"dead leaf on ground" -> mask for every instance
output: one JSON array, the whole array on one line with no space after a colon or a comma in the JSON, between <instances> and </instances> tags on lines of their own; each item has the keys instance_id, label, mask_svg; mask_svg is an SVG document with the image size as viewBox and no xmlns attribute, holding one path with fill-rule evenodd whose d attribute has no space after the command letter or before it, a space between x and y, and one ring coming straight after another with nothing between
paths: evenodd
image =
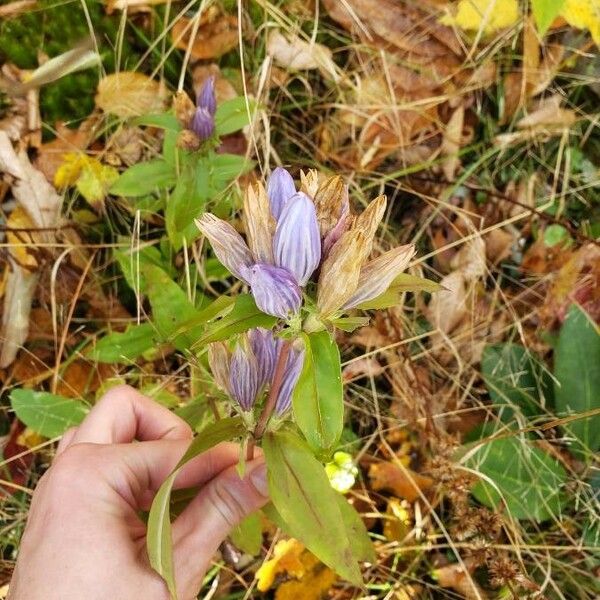
<instances>
[{"instance_id":1,"label":"dead leaf on ground","mask_svg":"<svg viewBox=\"0 0 600 600\"><path fill-rule=\"evenodd\" d=\"M324 564L311 553L306 550L300 555L300 559L305 571L301 578L297 580L293 579L284 582L279 585L275 593L275 600L321 600L328 596L328 592L337 579L335 572Z\"/></svg>"},{"instance_id":2,"label":"dead leaf on ground","mask_svg":"<svg viewBox=\"0 0 600 600\"><path fill-rule=\"evenodd\" d=\"M458 153L462 145L465 107L461 103L453 112L445 128L440 153L445 158L442 164L442 169L447 181L454 181L455 174L460 164L460 159Z\"/></svg>"},{"instance_id":3,"label":"dead leaf on ground","mask_svg":"<svg viewBox=\"0 0 600 600\"><path fill-rule=\"evenodd\" d=\"M359 378L365 377L369 378L378 376L384 371L384 367L374 358L360 358L362 359L354 360L342 369L342 374L343 380L346 382L352 381Z\"/></svg>"},{"instance_id":4,"label":"dead leaf on ground","mask_svg":"<svg viewBox=\"0 0 600 600\"><path fill-rule=\"evenodd\" d=\"M127 10L131 13L140 12L151 12L151 6L165 4L170 0L107 0L106 5L106 10L107 14L110 14L116 10Z\"/></svg>"},{"instance_id":5,"label":"dead leaf on ground","mask_svg":"<svg viewBox=\"0 0 600 600\"><path fill-rule=\"evenodd\" d=\"M399 498L404 499L410 502L417 500L420 496L419 492L423 493L430 489L434 483L432 479L406 468L402 468L397 464L393 462L382 462L380 463L375 463L370 466L368 474L373 490L378 491L389 491Z\"/></svg>"},{"instance_id":6,"label":"dead leaf on ground","mask_svg":"<svg viewBox=\"0 0 600 600\"><path fill-rule=\"evenodd\" d=\"M78 359L68 364L59 378L56 393L62 396L73 398L83 398L97 391L105 380L109 378L113 372L110 365L99 363L90 363L82 359Z\"/></svg>"},{"instance_id":7,"label":"dead leaf on ground","mask_svg":"<svg viewBox=\"0 0 600 600\"><path fill-rule=\"evenodd\" d=\"M258 590L264 592L270 589L273 585L277 576L281 574L299 578L303 576L305 572L305 567L299 558L306 548L296 539L292 538L279 541L275 546L272 558L264 562L255 575Z\"/></svg>"},{"instance_id":8,"label":"dead leaf on ground","mask_svg":"<svg viewBox=\"0 0 600 600\"><path fill-rule=\"evenodd\" d=\"M55 227L59 224L62 199L48 182L42 173L32 166L25 151L21 150L19 154L15 152L7 134L0 131L0 171L8 173L16 179L11 188L17 204L26 214L34 228L39 228L44 230L35 233L37 241L47 241L53 238L53 232L47 230ZM29 315L38 277L36 273L31 272L12 259L5 291L1 333L2 347L0 355L0 369L8 366L14 359L20 347L27 339L29 324Z\"/></svg>"},{"instance_id":9,"label":"dead leaf on ground","mask_svg":"<svg viewBox=\"0 0 600 600\"><path fill-rule=\"evenodd\" d=\"M238 21L236 16L221 13L216 6L212 6L200 17L200 21L194 41L189 40L195 25L192 18L180 17L171 29L171 37L177 48L186 51L191 43L191 56L195 59L213 59L218 58L237 47L239 40Z\"/></svg>"},{"instance_id":10,"label":"dead leaf on ground","mask_svg":"<svg viewBox=\"0 0 600 600\"><path fill-rule=\"evenodd\" d=\"M16 0L0 7L0 18L6 19L13 18L28 11L33 8L34 8L37 3L37 0Z\"/></svg>"},{"instance_id":11,"label":"dead leaf on ground","mask_svg":"<svg viewBox=\"0 0 600 600\"><path fill-rule=\"evenodd\" d=\"M95 99L96 105L105 112L121 118L126 118L138 116L149 113L159 113L165 109L166 91L160 83L139 72L125 71L108 75L99 81Z\"/></svg>"},{"instance_id":12,"label":"dead leaf on ground","mask_svg":"<svg viewBox=\"0 0 600 600\"><path fill-rule=\"evenodd\" d=\"M238 96L238 92L229 79L223 76L219 67L215 62L208 65L199 64L194 67L192 75L194 91L198 93L201 89L205 81L210 77L214 77L214 87L216 99L218 104L232 99Z\"/></svg>"},{"instance_id":13,"label":"dead leaf on ground","mask_svg":"<svg viewBox=\"0 0 600 600\"><path fill-rule=\"evenodd\" d=\"M35 167L41 171L49 182L53 182L56 171L64 161L64 154L71 152L77 152L86 149L93 138L98 121L97 117L90 117L84 121L77 129L71 129L64 123L60 122L56 124L55 130L56 138L51 141L41 145L34 163Z\"/></svg>"},{"instance_id":14,"label":"dead leaf on ground","mask_svg":"<svg viewBox=\"0 0 600 600\"><path fill-rule=\"evenodd\" d=\"M293 34L285 34L277 29L272 29L268 34L266 44L267 52L279 66L292 70L312 70L317 69L336 80L338 79L335 65L332 59L332 51L324 45L314 42L308 42Z\"/></svg>"},{"instance_id":15,"label":"dead leaf on ground","mask_svg":"<svg viewBox=\"0 0 600 600\"><path fill-rule=\"evenodd\" d=\"M458 593L466 600L484 600L489 597L473 578L472 575L481 562L473 558L466 558L463 564L459 563L444 566L435 570L433 576L441 587L452 589Z\"/></svg>"}]
</instances>

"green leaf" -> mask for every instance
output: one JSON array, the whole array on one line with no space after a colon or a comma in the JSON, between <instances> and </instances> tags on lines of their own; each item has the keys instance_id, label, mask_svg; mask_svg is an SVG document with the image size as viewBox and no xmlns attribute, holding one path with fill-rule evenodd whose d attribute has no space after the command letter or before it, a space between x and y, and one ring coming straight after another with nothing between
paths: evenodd
<instances>
[{"instance_id":1,"label":"green leaf","mask_svg":"<svg viewBox=\"0 0 600 600\"><path fill-rule=\"evenodd\" d=\"M209 325L201 336L194 344L194 349L212 342L227 339L233 335L243 332L255 327L263 327L268 329L272 328L277 321L277 318L263 313L257 308L253 297L249 294L242 294L236 298L235 303L231 309L220 318Z\"/></svg>"},{"instance_id":2,"label":"green leaf","mask_svg":"<svg viewBox=\"0 0 600 600\"><path fill-rule=\"evenodd\" d=\"M190 446L172 473L163 483L159 489L153 501L148 518L147 531L147 550L151 566L165 581L173 600L177 598L174 574L170 513L170 501L173 484L177 475L182 467L190 460L221 442L243 436L245 429L241 419L236 417L220 420L203 430L192 442Z\"/></svg>"},{"instance_id":3,"label":"green leaf","mask_svg":"<svg viewBox=\"0 0 600 600\"><path fill-rule=\"evenodd\" d=\"M146 278L144 272L147 265L153 265L160 268L168 273L171 278L176 277L176 272L169 263L163 256L156 245L141 247L140 249L134 248L125 250L120 248L115 249L113 253L130 288L140 294L146 294Z\"/></svg>"},{"instance_id":4,"label":"green leaf","mask_svg":"<svg viewBox=\"0 0 600 600\"><path fill-rule=\"evenodd\" d=\"M198 316L198 312L181 287L162 269L151 264L147 264L144 268L144 275L146 283L146 290L152 309L152 321L161 339L173 344L178 350L186 350L200 334L199 326L190 331L181 330L183 325Z\"/></svg>"},{"instance_id":5,"label":"green leaf","mask_svg":"<svg viewBox=\"0 0 600 600\"><path fill-rule=\"evenodd\" d=\"M499 508L502 500L506 505L507 510L513 518L527 520L543 521L559 514L563 504L562 487L568 478L562 465L549 455L538 448L529 440L516 437L509 437L490 441L478 447L467 461L467 465L488 478L493 484L483 478L474 486L472 493L481 503L492 508Z\"/></svg>"},{"instance_id":6,"label":"green leaf","mask_svg":"<svg viewBox=\"0 0 600 600\"><path fill-rule=\"evenodd\" d=\"M542 37L544 35L552 23L559 14L565 3L565 0L532 0L532 11L538 31Z\"/></svg>"},{"instance_id":7,"label":"green leaf","mask_svg":"<svg viewBox=\"0 0 600 600\"><path fill-rule=\"evenodd\" d=\"M443 289L441 285L437 283L427 279L405 273L400 273L394 280L387 290L379 296L373 299L360 304L357 308L364 310L373 309L382 309L397 305L401 299L401 294L408 292L424 292L433 293Z\"/></svg>"},{"instance_id":8,"label":"green leaf","mask_svg":"<svg viewBox=\"0 0 600 600\"><path fill-rule=\"evenodd\" d=\"M269 432L263 439L263 448L268 469L268 476L271 499L276 510L285 525L284 529L302 542L313 554L343 577L356 585L362 585L362 579L357 562L360 557L353 555L353 549L348 539L336 492L331 487L322 465L315 459L310 450L302 440L290 431Z\"/></svg>"},{"instance_id":9,"label":"green leaf","mask_svg":"<svg viewBox=\"0 0 600 600\"><path fill-rule=\"evenodd\" d=\"M337 499L343 523L353 554L358 561L361 561L374 563L376 560L376 556L373 545L369 536L365 525L362 519L355 509L350 504L342 494L337 493Z\"/></svg>"},{"instance_id":10,"label":"green leaf","mask_svg":"<svg viewBox=\"0 0 600 600\"><path fill-rule=\"evenodd\" d=\"M563 245L572 243L572 239L567 229L561 225L557 224L552 224L545 229L543 236L544 244L548 247L552 247L559 244Z\"/></svg>"},{"instance_id":11,"label":"green leaf","mask_svg":"<svg viewBox=\"0 0 600 600\"><path fill-rule=\"evenodd\" d=\"M347 332L352 332L358 328L362 327L368 324L371 318L368 317L340 317L331 321L332 324L337 328Z\"/></svg>"},{"instance_id":12,"label":"green leaf","mask_svg":"<svg viewBox=\"0 0 600 600\"><path fill-rule=\"evenodd\" d=\"M515 409L519 410L526 416L532 416L541 414L553 405L553 393L552 382L549 372L526 348L517 344L487 345L484 349L481 361L481 369L483 377L493 402L498 408L501 418L506 422L510 421L514 415Z\"/></svg>"},{"instance_id":13,"label":"green leaf","mask_svg":"<svg viewBox=\"0 0 600 600\"><path fill-rule=\"evenodd\" d=\"M303 336L305 343L305 355L303 368L293 395L293 407L295 420L312 449L320 455L327 455L334 449L342 433L344 412L340 357L339 350L335 342L326 330Z\"/></svg>"},{"instance_id":14,"label":"green leaf","mask_svg":"<svg viewBox=\"0 0 600 600\"><path fill-rule=\"evenodd\" d=\"M254 112L256 105L254 101L248 99L248 104L245 97L240 96L224 102L218 105L215 117L215 131L218 136L222 136L240 130L250 122L248 116Z\"/></svg>"},{"instance_id":15,"label":"green leaf","mask_svg":"<svg viewBox=\"0 0 600 600\"><path fill-rule=\"evenodd\" d=\"M162 113L158 114L151 114L143 115L132 120L132 125L137 126L147 126L174 131L180 131L181 127L175 115L171 113Z\"/></svg>"},{"instance_id":16,"label":"green leaf","mask_svg":"<svg viewBox=\"0 0 600 600\"><path fill-rule=\"evenodd\" d=\"M229 182L234 180L238 177L252 168L253 162L240 155L223 153L215 155L212 162L212 166L214 170L213 175L213 187L219 190L225 187Z\"/></svg>"},{"instance_id":17,"label":"green leaf","mask_svg":"<svg viewBox=\"0 0 600 600\"><path fill-rule=\"evenodd\" d=\"M577 305L572 305L569 309L566 319L561 328L554 356L555 368L554 372L557 382L555 387L556 409L559 414L580 414L600 408L600 332L587 314ZM579 454L583 454L587 451L594 452L600 448L600 413L594 416L576 420L565 425L565 429L582 444L573 450Z\"/></svg>"},{"instance_id":18,"label":"green leaf","mask_svg":"<svg viewBox=\"0 0 600 600\"><path fill-rule=\"evenodd\" d=\"M28 389L14 389L10 396L12 408L21 422L41 435L50 438L61 436L67 429L80 423L89 411L89 406L80 401L41 391L36 391Z\"/></svg>"},{"instance_id":19,"label":"green leaf","mask_svg":"<svg viewBox=\"0 0 600 600\"><path fill-rule=\"evenodd\" d=\"M159 192L167 188L173 187L177 181L177 175L175 170L172 165L163 160L153 160L134 165L122 173L114 184L110 187L110 194L117 195L135 197L145 196L154 192Z\"/></svg>"},{"instance_id":20,"label":"green leaf","mask_svg":"<svg viewBox=\"0 0 600 600\"><path fill-rule=\"evenodd\" d=\"M165 211L166 228L169 239L175 250L181 249L185 240L187 245L199 236L199 231L193 222L203 211L211 195L210 182L210 166L206 160L201 160L196 164L190 165L181 172L174 190L168 199Z\"/></svg>"},{"instance_id":21,"label":"green leaf","mask_svg":"<svg viewBox=\"0 0 600 600\"><path fill-rule=\"evenodd\" d=\"M262 544L262 527L259 513L253 513L247 517L236 527L232 531L230 535L232 541L242 551L253 556L257 556L260 552Z\"/></svg>"},{"instance_id":22,"label":"green leaf","mask_svg":"<svg viewBox=\"0 0 600 600\"><path fill-rule=\"evenodd\" d=\"M158 336L154 327L149 323L145 323L140 325L132 325L124 332L115 332L107 335L98 340L90 352L92 360L103 363L121 363L126 364L137 358L157 345L158 341Z\"/></svg>"}]
</instances>

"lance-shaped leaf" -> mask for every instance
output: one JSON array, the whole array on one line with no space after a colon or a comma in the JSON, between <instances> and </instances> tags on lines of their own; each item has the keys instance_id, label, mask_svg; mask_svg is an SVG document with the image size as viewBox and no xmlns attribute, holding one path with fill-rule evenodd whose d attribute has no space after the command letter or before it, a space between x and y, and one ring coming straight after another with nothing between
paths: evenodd
<instances>
[{"instance_id":1,"label":"lance-shaped leaf","mask_svg":"<svg viewBox=\"0 0 600 600\"><path fill-rule=\"evenodd\" d=\"M267 183L267 194L270 202L272 214L277 221L283 209L287 202L296 192L295 185L293 179L287 170L281 167L277 167L270 176Z\"/></svg>"},{"instance_id":2,"label":"lance-shaped leaf","mask_svg":"<svg viewBox=\"0 0 600 600\"><path fill-rule=\"evenodd\" d=\"M221 442L241 437L245 430L242 420L237 417L222 419L207 427L192 441L190 446L179 462L171 475L163 482L154 499L149 513L146 540L148 554L151 566L165 581L172 599L176 600L177 596L173 562L173 553L170 516L170 506L171 492L175 479L183 466L192 459Z\"/></svg>"},{"instance_id":3,"label":"lance-shaped leaf","mask_svg":"<svg viewBox=\"0 0 600 600\"><path fill-rule=\"evenodd\" d=\"M374 309L382 309L397 305L400 301L401 294L407 292L426 292L433 293L443 289L441 285L431 280L401 272L393 281L385 292L371 300L359 303L356 307L363 310Z\"/></svg>"},{"instance_id":4,"label":"lance-shaped leaf","mask_svg":"<svg viewBox=\"0 0 600 600\"><path fill-rule=\"evenodd\" d=\"M263 444L268 470L268 476L271 498L274 506L289 530L314 554L323 562L355 585L361 585L362 579L358 565L358 557L354 555L346 530L335 491L331 486L322 466L314 457L304 442L290 431L281 430L276 432L270 432L264 437Z\"/></svg>"},{"instance_id":5,"label":"lance-shaped leaf","mask_svg":"<svg viewBox=\"0 0 600 600\"><path fill-rule=\"evenodd\" d=\"M327 331L322 331L304 336L305 348L304 365L293 395L293 405L295 420L312 449L317 453L325 455L333 450L343 430L343 394L339 348Z\"/></svg>"},{"instance_id":6,"label":"lance-shaped leaf","mask_svg":"<svg viewBox=\"0 0 600 600\"><path fill-rule=\"evenodd\" d=\"M343 308L352 308L376 298L385 292L394 280L401 272L405 270L415 252L414 246L411 244L395 248L381 255L368 263L361 269L357 287L354 293L344 305Z\"/></svg>"},{"instance_id":7,"label":"lance-shaped leaf","mask_svg":"<svg viewBox=\"0 0 600 600\"><path fill-rule=\"evenodd\" d=\"M206 213L196 220L196 225L204 235L208 238L215 253L220 262L233 274L238 278L247 283L242 274L244 267L248 267L253 263L253 258L249 249L242 237L230 224L222 220L210 213Z\"/></svg>"},{"instance_id":8,"label":"lance-shaped leaf","mask_svg":"<svg viewBox=\"0 0 600 600\"><path fill-rule=\"evenodd\" d=\"M245 279L250 285L257 306L266 314L285 319L298 312L302 301L302 293L292 273L285 268L275 266L262 263L257 263L242 271Z\"/></svg>"}]
</instances>

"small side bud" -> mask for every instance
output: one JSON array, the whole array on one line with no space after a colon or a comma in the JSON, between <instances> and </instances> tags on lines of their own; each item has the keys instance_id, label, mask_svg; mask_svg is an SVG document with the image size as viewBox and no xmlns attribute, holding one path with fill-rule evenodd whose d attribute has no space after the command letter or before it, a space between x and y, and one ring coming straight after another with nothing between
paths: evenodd
<instances>
[{"instance_id":1,"label":"small side bud","mask_svg":"<svg viewBox=\"0 0 600 600\"><path fill-rule=\"evenodd\" d=\"M193 102L187 94L183 91L178 91L173 98L173 107L176 118L182 127L189 128L190 125L195 113L196 108Z\"/></svg>"},{"instance_id":2,"label":"small side bud","mask_svg":"<svg viewBox=\"0 0 600 600\"><path fill-rule=\"evenodd\" d=\"M176 143L177 147L187 151L194 151L198 150L201 144L200 138L192 131L188 129L184 129L179 132Z\"/></svg>"}]
</instances>

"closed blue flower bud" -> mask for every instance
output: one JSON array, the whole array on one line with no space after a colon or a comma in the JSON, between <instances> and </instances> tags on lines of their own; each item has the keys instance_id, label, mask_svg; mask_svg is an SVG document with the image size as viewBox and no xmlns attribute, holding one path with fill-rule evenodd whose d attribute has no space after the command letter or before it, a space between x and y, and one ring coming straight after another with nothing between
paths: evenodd
<instances>
[{"instance_id":1,"label":"closed blue flower bud","mask_svg":"<svg viewBox=\"0 0 600 600\"><path fill-rule=\"evenodd\" d=\"M216 111L217 105L214 87L214 83L215 79L213 75L207 78L198 94L196 103L197 107L206 109L211 116L214 116Z\"/></svg>"},{"instance_id":2,"label":"closed blue flower bud","mask_svg":"<svg viewBox=\"0 0 600 600\"><path fill-rule=\"evenodd\" d=\"M295 185L293 179L287 170L281 167L277 167L270 176L267 183L267 193L271 207L271 211L275 219L278 220L284 207L288 201L296 192Z\"/></svg>"},{"instance_id":3,"label":"closed blue flower bud","mask_svg":"<svg viewBox=\"0 0 600 600\"><path fill-rule=\"evenodd\" d=\"M207 108L198 106L196 110L190 126L190 128L201 140L205 140L211 137L214 131L215 125L214 118Z\"/></svg>"},{"instance_id":4,"label":"closed blue flower bud","mask_svg":"<svg viewBox=\"0 0 600 600\"><path fill-rule=\"evenodd\" d=\"M259 387L264 385L270 383L274 375L274 371L281 346L281 340L274 337L272 331L261 328L253 328L248 334L251 348L256 358L258 371Z\"/></svg>"},{"instance_id":5,"label":"closed blue flower bud","mask_svg":"<svg viewBox=\"0 0 600 600\"><path fill-rule=\"evenodd\" d=\"M293 273L298 283L301 287L305 286L321 260L321 241L315 206L311 199L304 193L298 191L286 204L277 223L273 244L273 253L276 266L284 267Z\"/></svg>"},{"instance_id":6,"label":"closed blue flower bud","mask_svg":"<svg viewBox=\"0 0 600 600\"><path fill-rule=\"evenodd\" d=\"M257 363L256 359L250 350L244 348L240 343L234 351L230 361L229 382L229 389L232 396L244 411L250 411L253 407L259 389Z\"/></svg>"},{"instance_id":7,"label":"closed blue flower bud","mask_svg":"<svg viewBox=\"0 0 600 600\"><path fill-rule=\"evenodd\" d=\"M302 294L293 274L288 269L262 263L258 263L242 270L243 277L249 284L258 308L267 314L285 319L298 312L302 302Z\"/></svg>"},{"instance_id":8,"label":"closed blue flower bud","mask_svg":"<svg viewBox=\"0 0 600 600\"><path fill-rule=\"evenodd\" d=\"M287 362L284 373L280 390L276 401L275 410L276 414L280 416L287 412L291 406L293 392L302 370L304 361L304 350L291 350Z\"/></svg>"}]
</instances>

